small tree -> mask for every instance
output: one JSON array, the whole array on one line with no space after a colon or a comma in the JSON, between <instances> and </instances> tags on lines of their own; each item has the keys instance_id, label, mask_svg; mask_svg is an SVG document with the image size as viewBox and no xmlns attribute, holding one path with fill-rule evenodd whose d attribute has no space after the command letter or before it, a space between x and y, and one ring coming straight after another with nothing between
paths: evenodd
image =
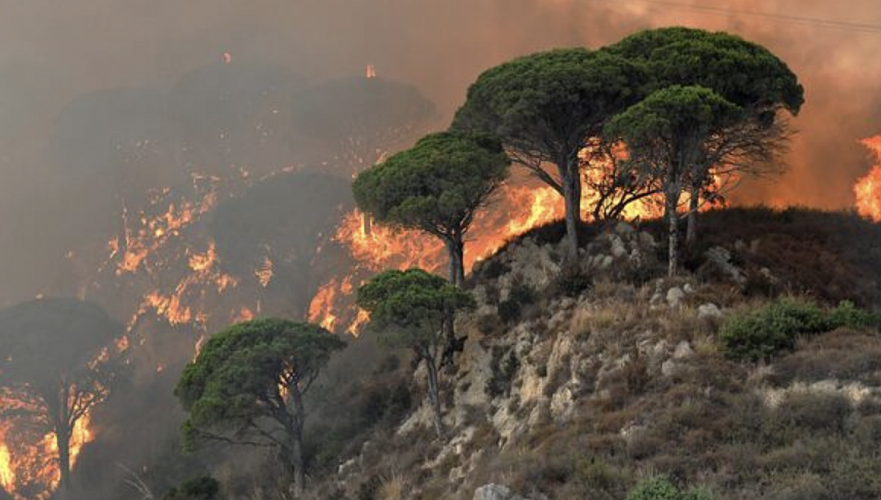
<instances>
[{"instance_id":1,"label":"small tree","mask_svg":"<svg viewBox=\"0 0 881 500\"><path fill-rule=\"evenodd\" d=\"M569 259L578 255L578 228L581 218L581 161L578 154L595 138L599 138L608 119L640 99L646 77L640 66L626 59L610 53L589 51L581 48L555 50L518 58L484 72L469 89L466 104L457 112L453 128L483 130L499 136L515 162L525 167L534 175L564 196Z\"/></svg>"},{"instance_id":2,"label":"small tree","mask_svg":"<svg viewBox=\"0 0 881 500\"><path fill-rule=\"evenodd\" d=\"M443 436L442 416L439 389L439 372L446 344L445 325L451 324L457 311L474 307L474 300L470 295L443 279L419 269L412 269L407 271L387 270L359 289L358 305L370 313L370 327L377 332L381 341L390 346L408 348L414 352L419 360L425 364L428 377L428 395L433 413L434 427L439 438Z\"/></svg>"},{"instance_id":3,"label":"small tree","mask_svg":"<svg viewBox=\"0 0 881 500\"><path fill-rule=\"evenodd\" d=\"M427 136L418 142L414 148L395 155L359 175L353 185L354 196L359 207L380 223L404 228L420 230L440 238L445 244L449 254L451 283L460 286L464 283L464 241L475 215L507 177L510 163L499 142L492 138L481 134L446 132Z\"/></svg>"},{"instance_id":4,"label":"small tree","mask_svg":"<svg viewBox=\"0 0 881 500\"><path fill-rule=\"evenodd\" d=\"M76 426L109 396L126 370L126 351L115 346L114 341L120 339L124 332L123 326L114 321L98 305L74 299L51 298L31 301L0 311L0 393L9 405L0 409L0 419L7 419L37 429L40 434L54 433L57 446L61 498L68 498L71 491L71 442Z\"/></svg>"},{"instance_id":5,"label":"small tree","mask_svg":"<svg viewBox=\"0 0 881 500\"><path fill-rule=\"evenodd\" d=\"M186 367L174 393L189 414L181 428L186 449L192 449L203 441L211 441L271 448L276 450L286 469L293 479L293 490L296 496L301 496L305 487L303 451L303 429L306 413L303 398L329 360L332 353L345 347L344 342L319 326L279 319L260 319L234 325L212 337L195 360Z\"/></svg>"},{"instance_id":6,"label":"small tree","mask_svg":"<svg viewBox=\"0 0 881 500\"><path fill-rule=\"evenodd\" d=\"M664 197L668 227L669 273L672 277L677 273L679 238L679 219L678 206L686 183L692 174L692 166L701 161L705 154L704 146L708 138L719 134L740 117L741 109L712 91L702 87L686 87L674 86L656 92L613 119L607 127L607 133L610 137L621 138L628 146L632 161L648 177L657 180Z\"/></svg>"}]
</instances>

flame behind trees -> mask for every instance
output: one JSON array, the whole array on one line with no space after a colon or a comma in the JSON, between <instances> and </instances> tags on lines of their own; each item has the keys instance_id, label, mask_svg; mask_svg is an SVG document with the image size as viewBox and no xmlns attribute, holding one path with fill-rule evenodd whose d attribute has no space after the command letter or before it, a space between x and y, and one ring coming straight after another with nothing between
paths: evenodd
<instances>
[{"instance_id":1,"label":"flame behind trees","mask_svg":"<svg viewBox=\"0 0 881 500\"><path fill-rule=\"evenodd\" d=\"M858 180L854 187L854 192L856 199L856 209L859 214L876 222L881 222L881 136L876 136L871 138L863 140L862 144L870 150L876 163L865 177Z\"/></svg>"},{"instance_id":2,"label":"flame behind trees","mask_svg":"<svg viewBox=\"0 0 881 500\"><path fill-rule=\"evenodd\" d=\"M464 282L464 249L465 239L477 214L508 176L510 160L505 154L500 143L491 137L466 133L446 132L427 136L418 142L414 148L398 154L360 174L353 183L353 191L359 207L382 223L426 232L442 240L448 251L451 283L460 287Z\"/></svg>"},{"instance_id":3,"label":"flame behind trees","mask_svg":"<svg viewBox=\"0 0 881 500\"><path fill-rule=\"evenodd\" d=\"M23 303L0 312L0 401L0 421L11 423L3 431L1 457L14 457L19 466L3 471L4 485L15 495L19 487L26 486L31 496L44 499L57 486L65 499L72 489L71 471L80 448L89 438L88 426L93 410L108 397L126 369L126 342L117 342L124 329L96 305L73 299L42 299ZM16 449L8 449L11 443Z\"/></svg>"},{"instance_id":4,"label":"flame behind trees","mask_svg":"<svg viewBox=\"0 0 881 500\"><path fill-rule=\"evenodd\" d=\"M515 59L484 72L469 89L466 102L457 113L453 125L454 129L483 131L497 136L501 139L513 160L528 169L535 176L559 192L564 197L568 259L574 259L578 252L578 226L581 222L582 178L583 163L579 155L596 138L600 137L604 126L610 117L638 100L639 90L646 78L640 66L626 59L603 52L592 52L582 48L552 50Z\"/></svg>"}]
</instances>

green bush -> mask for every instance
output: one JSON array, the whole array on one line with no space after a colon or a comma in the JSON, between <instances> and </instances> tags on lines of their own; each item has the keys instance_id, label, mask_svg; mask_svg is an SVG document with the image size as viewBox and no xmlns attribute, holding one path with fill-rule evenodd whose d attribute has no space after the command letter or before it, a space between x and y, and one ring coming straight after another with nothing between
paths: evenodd
<instances>
[{"instance_id":1,"label":"green bush","mask_svg":"<svg viewBox=\"0 0 881 500\"><path fill-rule=\"evenodd\" d=\"M716 496L709 490L703 487L693 488L687 491L683 492L673 484L665 477L662 476L640 482L627 496L627 500L715 500Z\"/></svg>"},{"instance_id":2,"label":"green bush","mask_svg":"<svg viewBox=\"0 0 881 500\"><path fill-rule=\"evenodd\" d=\"M721 327L719 337L728 355L734 359L754 361L771 359L777 353L793 349L798 336L816 334L831 330L831 323L823 309L812 303L791 299L780 299L760 309L741 315L730 317Z\"/></svg>"},{"instance_id":3,"label":"green bush","mask_svg":"<svg viewBox=\"0 0 881 500\"><path fill-rule=\"evenodd\" d=\"M769 360L779 353L792 350L799 336L808 336L826 332L840 328L864 329L877 327L878 319L875 314L859 309L852 302L844 301L836 308L828 312L812 302L786 298L777 300L760 309L745 314L730 317L721 327L719 337L729 356L736 359L750 361Z\"/></svg>"},{"instance_id":4,"label":"green bush","mask_svg":"<svg viewBox=\"0 0 881 500\"><path fill-rule=\"evenodd\" d=\"M678 488L674 485L665 477L658 477L643 481L636 486L627 496L627 500L682 500L682 495Z\"/></svg>"},{"instance_id":5,"label":"green bush","mask_svg":"<svg viewBox=\"0 0 881 500\"><path fill-rule=\"evenodd\" d=\"M860 330L878 327L879 317L873 313L859 309L850 301L842 301L836 308L831 311L829 318L832 328L848 328Z\"/></svg>"}]
</instances>

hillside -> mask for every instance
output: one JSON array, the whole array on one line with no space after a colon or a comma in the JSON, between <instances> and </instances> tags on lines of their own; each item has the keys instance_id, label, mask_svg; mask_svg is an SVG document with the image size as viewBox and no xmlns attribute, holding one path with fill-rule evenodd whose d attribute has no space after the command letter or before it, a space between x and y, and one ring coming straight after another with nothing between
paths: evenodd
<instances>
[{"instance_id":1,"label":"hillside","mask_svg":"<svg viewBox=\"0 0 881 500\"><path fill-rule=\"evenodd\" d=\"M561 272L558 243L564 231L558 224L539 228L514 241L476 268L467 282L479 308L456 319L459 334L468 334L464 351L443 375L447 437L442 443L432 438L428 408L420 405L423 370L412 380L406 354L379 350L376 365L365 366L362 359L377 351L369 335L357 342L335 366L323 387L321 409L307 432L313 442L312 468L315 499L624 499L641 480L660 475L684 489L700 485L713 493L689 498L750 499L881 499L881 344L873 316L857 308L878 309L881 287L881 228L849 214L806 210L730 209L701 215L702 245L689 251L686 274L674 280L664 278L659 224L586 227L580 272ZM786 338L732 341L738 319L787 329L791 318L800 318ZM342 371L364 376L340 385ZM754 355L755 343L774 348Z\"/></svg>"}]
</instances>

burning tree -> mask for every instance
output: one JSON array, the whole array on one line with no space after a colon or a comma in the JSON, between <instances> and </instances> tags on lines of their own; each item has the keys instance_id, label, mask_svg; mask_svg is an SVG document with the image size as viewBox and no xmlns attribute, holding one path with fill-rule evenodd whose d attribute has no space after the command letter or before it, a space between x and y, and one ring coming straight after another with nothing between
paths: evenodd
<instances>
[{"instance_id":1,"label":"burning tree","mask_svg":"<svg viewBox=\"0 0 881 500\"><path fill-rule=\"evenodd\" d=\"M55 441L48 448L56 456L40 457L55 473L23 472L46 482L38 486L50 491L57 486L65 499L72 489L71 470L80 448L88 438L88 425L92 411L108 397L126 369L126 346L121 325L114 321L97 305L73 299L58 298L31 301L0 311L0 402L0 422L9 422L4 436L30 429L37 436L53 436ZM35 453L42 454L47 452L47 447L32 442ZM12 470L4 473L11 476L13 489L17 486L16 476L20 471ZM0 449L9 449L0 441Z\"/></svg>"},{"instance_id":2,"label":"burning tree","mask_svg":"<svg viewBox=\"0 0 881 500\"><path fill-rule=\"evenodd\" d=\"M343 216L353 205L350 184L346 181L326 174L305 170L299 172L279 174L258 182L240 196L220 202L207 227L217 246L218 256L226 273L239 277L256 277L258 283L256 293L264 310L279 314L283 312L294 317L303 317L319 285L330 271L325 268L333 266L333 273L338 273L338 267L350 262L341 263L343 257L333 253L332 230ZM276 301L277 308L267 302Z\"/></svg>"},{"instance_id":3,"label":"burning tree","mask_svg":"<svg viewBox=\"0 0 881 500\"><path fill-rule=\"evenodd\" d=\"M381 223L403 228L420 230L435 236L443 241L449 254L450 282L460 287L464 282L464 242L475 215L508 176L510 162L497 139L477 134L448 132L429 135L418 142L414 148L393 156L383 163L375 166L359 175L352 186L356 200L360 208Z\"/></svg>"},{"instance_id":4,"label":"burning tree","mask_svg":"<svg viewBox=\"0 0 881 500\"><path fill-rule=\"evenodd\" d=\"M428 376L428 394L433 414L433 422L438 438L443 436L442 414L439 385L439 373L447 342L446 329L458 311L473 308L475 304L471 295L441 278L419 269L412 269L405 271L386 271L359 289L357 304L371 314L369 326L377 331L380 341L392 347L402 347L411 349L420 361L425 364Z\"/></svg>"},{"instance_id":5,"label":"burning tree","mask_svg":"<svg viewBox=\"0 0 881 500\"><path fill-rule=\"evenodd\" d=\"M294 131L305 138L317 141L317 146L329 150L334 164L347 166L348 171L339 173L348 177L372 165L391 149L407 143L419 129L423 125L435 116L435 107L414 87L374 76L368 77L354 77L335 80L303 90L294 96L292 119Z\"/></svg>"},{"instance_id":6,"label":"burning tree","mask_svg":"<svg viewBox=\"0 0 881 500\"><path fill-rule=\"evenodd\" d=\"M470 88L466 102L456 115L453 128L487 131L500 137L514 160L564 196L569 259L576 257L578 250L578 228L581 218L582 185L581 180L582 162L579 155L593 139L601 137L603 127L611 117L639 99L640 86L645 82L645 76L639 65L624 58L604 52L593 52L580 48L539 53L516 59L484 72Z\"/></svg>"},{"instance_id":7,"label":"burning tree","mask_svg":"<svg viewBox=\"0 0 881 500\"><path fill-rule=\"evenodd\" d=\"M186 367L174 393L189 415L181 428L186 449L192 449L202 442L208 441L271 448L277 451L280 459L293 480L293 489L297 497L301 496L305 485L303 450L303 429L306 413L303 398L329 360L332 353L346 347L344 342L319 326L279 319L260 319L234 325L212 337L195 360Z\"/></svg>"}]
</instances>

